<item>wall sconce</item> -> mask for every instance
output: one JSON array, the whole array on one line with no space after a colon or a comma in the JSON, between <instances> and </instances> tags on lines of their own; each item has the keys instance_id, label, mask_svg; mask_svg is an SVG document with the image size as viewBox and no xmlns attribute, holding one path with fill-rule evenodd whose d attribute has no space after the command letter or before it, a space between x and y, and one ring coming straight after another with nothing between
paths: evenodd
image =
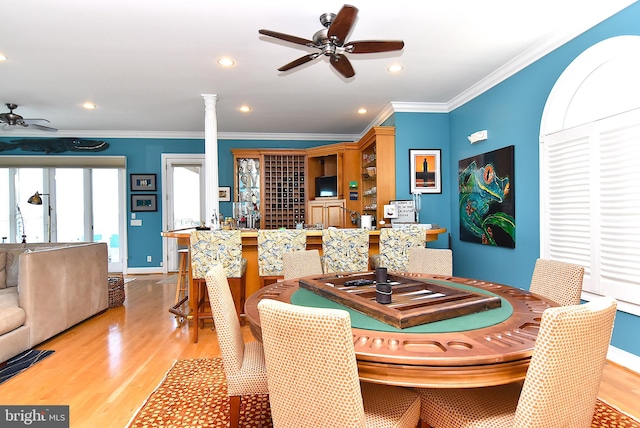
<instances>
[{"instance_id":1,"label":"wall sconce","mask_svg":"<svg viewBox=\"0 0 640 428\"><path fill-rule=\"evenodd\" d=\"M486 130L481 130L472 134L467 137L471 144L472 144L489 139L488 138L488 131Z\"/></svg>"},{"instance_id":2,"label":"wall sconce","mask_svg":"<svg viewBox=\"0 0 640 428\"><path fill-rule=\"evenodd\" d=\"M30 197L27 201L29 204L38 205L42 205L43 203L41 196L49 196L49 194L41 194L37 191L35 194ZM48 229L47 231L48 235L48 242L51 242L51 226L52 222L51 217L52 208L50 204L48 204L48 225L47 223Z\"/></svg>"}]
</instances>

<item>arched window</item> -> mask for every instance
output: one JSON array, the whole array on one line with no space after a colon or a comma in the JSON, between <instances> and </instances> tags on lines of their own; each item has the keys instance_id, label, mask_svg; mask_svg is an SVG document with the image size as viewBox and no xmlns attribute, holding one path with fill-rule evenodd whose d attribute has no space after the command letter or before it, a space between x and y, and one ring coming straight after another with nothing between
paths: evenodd
<instances>
[{"instance_id":1,"label":"arched window","mask_svg":"<svg viewBox=\"0 0 640 428\"><path fill-rule=\"evenodd\" d=\"M621 301L620 309L640 315L640 79L637 74L640 67L640 36L620 36L603 41L588 49L571 63L557 81L546 103L541 125L540 154L541 257L571 262L585 266L583 297L588 300L590 294L609 295Z\"/></svg>"}]
</instances>

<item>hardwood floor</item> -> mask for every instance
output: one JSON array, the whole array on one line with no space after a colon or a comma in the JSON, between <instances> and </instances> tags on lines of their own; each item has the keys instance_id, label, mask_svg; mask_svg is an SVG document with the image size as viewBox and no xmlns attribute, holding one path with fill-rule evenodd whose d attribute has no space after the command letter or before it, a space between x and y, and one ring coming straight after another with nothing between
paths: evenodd
<instances>
[{"instance_id":1,"label":"hardwood floor","mask_svg":"<svg viewBox=\"0 0 640 428\"><path fill-rule=\"evenodd\" d=\"M51 404L70 405L71 427L125 427L148 396L157 387L176 359L216 357L220 354L215 332L208 325L199 332L199 343L195 344L190 340L188 323L179 326L174 316L167 311L175 297L175 276L157 275L139 275L126 285L126 300L124 306L108 310L45 342L36 348L55 350L54 354L18 376L0 385L0 403L4 405L36 405ZM611 364L606 364L600 397L626 412L640 419L640 375ZM245 340L254 340L248 328L244 327Z\"/></svg>"}]
</instances>

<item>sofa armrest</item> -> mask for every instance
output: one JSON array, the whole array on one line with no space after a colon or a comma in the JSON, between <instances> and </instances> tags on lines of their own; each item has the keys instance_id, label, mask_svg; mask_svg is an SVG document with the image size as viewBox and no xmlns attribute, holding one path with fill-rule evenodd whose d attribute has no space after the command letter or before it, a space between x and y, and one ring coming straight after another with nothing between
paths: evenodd
<instances>
[{"instance_id":1,"label":"sofa armrest","mask_svg":"<svg viewBox=\"0 0 640 428\"><path fill-rule=\"evenodd\" d=\"M106 243L88 243L61 247L44 249L23 253L20 257L19 279L18 286L20 305L26 312L26 323L30 328L30 346L33 346L108 308L108 259Z\"/></svg>"}]
</instances>

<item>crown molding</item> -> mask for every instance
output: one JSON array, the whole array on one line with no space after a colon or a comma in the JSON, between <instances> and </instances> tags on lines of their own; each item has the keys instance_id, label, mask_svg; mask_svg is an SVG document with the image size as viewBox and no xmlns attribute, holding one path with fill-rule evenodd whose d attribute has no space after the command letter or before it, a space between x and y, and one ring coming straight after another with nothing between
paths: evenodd
<instances>
[{"instance_id":1,"label":"crown molding","mask_svg":"<svg viewBox=\"0 0 640 428\"><path fill-rule=\"evenodd\" d=\"M193 139L204 140L204 132L147 131L93 131L81 130L77 131L69 130L53 132L48 132L29 130L13 132L15 131L0 133L0 137L13 138L33 137L46 138L79 138L126 139L130 138L141 139ZM218 132L218 140L283 140L306 141L356 141L360 137L356 134L307 134L301 133L297 134L289 133L253 133L231 132Z\"/></svg>"},{"instance_id":2,"label":"crown molding","mask_svg":"<svg viewBox=\"0 0 640 428\"><path fill-rule=\"evenodd\" d=\"M288 141L292 140L303 141L337 141L341 142L346 141L355 141L360 137L356 134L330 134L308 133L266 133L218 132L218 140L283 140Z\"/></svg>"},{"instance_id":3,"label":"crown molding","mask_svg":"<svg viewBox=\"0 0 640 428\"><path fill-rule=\"evenodd\" d=\"M546 55L557 49L571 40L624 9L638 0L611 0L599 3L597 8L590 10L586 7L581 14L576 13L576 25L567 28L565 32L554 35L540 42L498 69L455 97L447 103L447 110L451 111L461 106L532 64Z\"/></svg>"}]
</instances>

